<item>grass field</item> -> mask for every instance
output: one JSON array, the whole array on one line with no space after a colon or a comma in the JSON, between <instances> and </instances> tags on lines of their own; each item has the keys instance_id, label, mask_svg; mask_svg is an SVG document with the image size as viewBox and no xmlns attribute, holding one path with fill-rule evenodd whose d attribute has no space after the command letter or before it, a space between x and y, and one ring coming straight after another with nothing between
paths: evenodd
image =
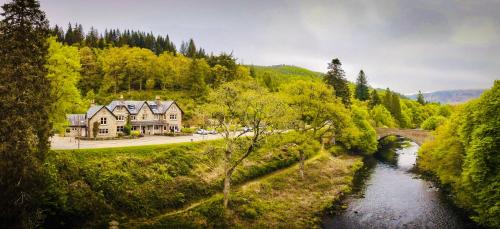
<instances>
[{"instance_id":1,"label":"grass field","mask_svg":"<svg viewBox=\"0 0 500 229\"><path fill-rule=\"evenodd\" d=\"M223 169L221 145L220 140L202 142L116 148L55 151L49 153L46 165L49 172L49 181L50 185L48 199L48 226L52 222L61 221L68 223L63 225L69 227L77 225L103 226L110 220L127 221L134 218L151 217L184 208L194 202L209 197L222 190ZM298 161L298 155L294 152L281 149L279 144L283 144L287 141L282 139L278 141L270 141L260 150L249 157L235 173L232 181L236 185L291 165ZM319 146L307 152L307 157L319 151Z\"/></svg>"}]
</instances>

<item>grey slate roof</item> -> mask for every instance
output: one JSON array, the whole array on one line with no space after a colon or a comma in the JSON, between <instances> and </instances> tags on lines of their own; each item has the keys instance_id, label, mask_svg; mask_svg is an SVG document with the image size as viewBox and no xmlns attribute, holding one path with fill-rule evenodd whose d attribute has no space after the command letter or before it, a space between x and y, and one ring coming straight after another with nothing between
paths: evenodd
<instances>
[{"instance_id":1,"label":"grey slate roof","mask_svg":"<svg viewBox=\"0 0 500 229\"><path fill-rule=\"evenodd\" d=\"M125 106L129 113L134 115L137 114L144 104L145 102L150 107L154 114L162 114L175 102L173 101L160 101L161 105L157 107L156 101L136 101L130 100L126 101L114 100L106 107L111 111L112 111L118 106Z\"/></svg>"},{"instance_id":2,"label":"grey slate roof","mask_svg":"<svg viewBox=\"0 0 500 229\"><path fill-rule=\"evenodd\" d=\"M174 101L162 101L160 102L160 106L157 106L156 101L147 101L147 103L150 107L153 112L153 113L157 114L161 114L165 113L168 108L172 105Z\"/></svg>"},{"instance_id":3,"label":"grey slate roof","mask_svg":"<svg viewBox=\"0 0 500 229\"><path fill-rule=\"evenodd\" d=\"M88 110L86 115L88 115L85 117L90 118L92 117L102 108L104 107L101 105L97 105L95 106L91 106Z\"/></svg>"},{"instance_id":4,"label":"grey slate roof","mask_svg":"<svg viewBox=\"0 0 500 229\"><path fill-rule=\"evenodd\" d=\"M67 119L69 122L69 126L86 126L86 114L69 114L67 115ZM83 123L81 122L82 120L83 122Z\"/></svg>"}]
</instances>

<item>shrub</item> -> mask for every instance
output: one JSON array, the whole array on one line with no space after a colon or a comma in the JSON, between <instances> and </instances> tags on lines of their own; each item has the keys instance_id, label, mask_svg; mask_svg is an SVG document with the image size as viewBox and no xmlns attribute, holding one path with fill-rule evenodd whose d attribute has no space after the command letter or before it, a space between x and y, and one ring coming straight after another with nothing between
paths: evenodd
<instances>
[{"instance_id":1,"label":"shrub","mask_svg":"<svg viewBox=\"0 0 500 229\"><path fill-rule=\"evenodd\" d=\"M183 133L191 134L195 132L196 130L192 128L182 128L181 131Z\"/></svg>"},{"instance_id":2,"label":"shrub","mask_svg":"<svg viewBox=\"0 0 500 229\"><path fill-rule=\"evenodd\" d=\"M425 130L434 130L441 125L446 121L446 118L442 116L436 115L437 116L432 116L427 119L421 124L421 128Z\"/></svg>"},{"instance_id":3,"label":"shrub","mask_svg":"<svg viewBox=\"0 0 500 229\"><path fill-rule=\"evenodd\" d=\"M136 137L140 136L140 132L138 131L131 131L130 134L131 136Z\"/></svg>"}]
</instances>

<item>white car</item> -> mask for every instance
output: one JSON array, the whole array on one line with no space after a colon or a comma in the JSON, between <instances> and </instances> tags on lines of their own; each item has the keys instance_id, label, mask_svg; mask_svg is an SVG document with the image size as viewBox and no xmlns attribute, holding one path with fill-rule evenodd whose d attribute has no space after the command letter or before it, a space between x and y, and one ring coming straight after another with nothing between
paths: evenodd
<instances>
[{"instance_id":1,"label":"white car","mask_svg":"<svg viewBox=\"0 0 500 229\"><path fill-rule=\"evenodd\" d=\"M207 135L208 133L208 131L204 129L198 129L196 132L196 134L203 135Z\"/></svg>"}]
</instances>

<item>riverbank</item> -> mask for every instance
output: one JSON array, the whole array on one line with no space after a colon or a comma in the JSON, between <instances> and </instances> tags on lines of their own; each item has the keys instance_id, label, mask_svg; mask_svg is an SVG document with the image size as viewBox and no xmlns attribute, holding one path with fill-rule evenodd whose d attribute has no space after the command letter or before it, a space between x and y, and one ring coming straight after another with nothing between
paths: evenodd
<instances>
[{"instance_id":1,"label":"riverbank","mask_svg":"<svg viewBox=\"0 0 500 229\"><path fill-rule=\"evenodd\" d=\"M364 181L357 184L353 188L359 190L346 198L340 205L346 206L346 209L335 212L338 214L325 216L323 224L325 228L351 229L357 228L421 228L476 228L476 225L467 218L460 209L455 208L445 197L440 189L431 181L423 179L418 174L414 173L416 154L419 148L417 144L406 139L393 137L382 141L378 151L374 156L370 161L365 161L364 174L360 174Z\"/></svg>"},{"instance_id":2,"label":"riverbank","mask_svg":"<svg viewBox=\"0 0 500 229\"><path fill-rule=\"evenodd\" d=\"M354 175L363 165L361 157L343 155L335 157L323 151L306 162L305 176L302 180L299 175L299 166L295 165L242 186L232 193L230 205L230 210L226 214L222 208L222 195L218 194L201 204L187 211L172 215L166 215L154 218L140 224L128 225L134 227L155 228L165 226L181 228L216 227L214 228L227 227L258 228L274 228L278 227L297 228L321 227L321 218L324 210L330 208L332 204L345 193L350 191Z\"/></svg>"}]
</instances>

